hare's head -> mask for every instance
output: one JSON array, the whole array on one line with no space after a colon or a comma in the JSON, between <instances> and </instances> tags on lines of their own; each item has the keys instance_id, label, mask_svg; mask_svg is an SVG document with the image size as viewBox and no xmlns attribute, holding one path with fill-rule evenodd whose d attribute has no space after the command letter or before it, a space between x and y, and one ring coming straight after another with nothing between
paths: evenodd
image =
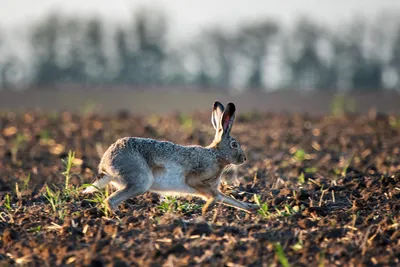
<instances>
[{"instance_id":1,"label":"hare's head","mask_svg":"<svg viewBox=\"0 0 400 267\"><path fill-rule=\"evenodd\" d=\"M211 119L213 125L216 131L215 137L212 146L214 147L219 151L219 155L226 161L230 164L238 165L243 163L247 160L245 154L237 140L230 136L230 132L232 128L234 122L235 116L235 105L232 103L227 104L226 109L220 102L216 101L213 106L212 114Z\"/></svg>"}]
</instances>

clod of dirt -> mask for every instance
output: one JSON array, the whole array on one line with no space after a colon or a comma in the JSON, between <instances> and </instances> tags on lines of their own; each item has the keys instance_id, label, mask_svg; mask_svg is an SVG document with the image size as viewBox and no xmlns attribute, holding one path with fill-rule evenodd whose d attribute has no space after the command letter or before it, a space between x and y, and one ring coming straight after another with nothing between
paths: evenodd
<instances>
[{"instance_id":1,"label":"clod of dirt","mask_svg":"<svg viewBox=\"0 0 400 267\"><path fill-rule=\"evenodd\" d=\"M188 224L188 231L190 235L206 235L206 236L210 235L213 231L211 227L208 223L204 222L201 222L193 224Z\"/></svg>"},{"instance_id":2,"label":"clod of dirt","mask_svg":"<svg viewBox=\"0 0 400 267\"><path fill-rule=\"evenodd\" d=\"M3 245L6 247L13 242L19 240L19 233L11 229L5 229L2 236Z\"/></svg>"}]
</instances>

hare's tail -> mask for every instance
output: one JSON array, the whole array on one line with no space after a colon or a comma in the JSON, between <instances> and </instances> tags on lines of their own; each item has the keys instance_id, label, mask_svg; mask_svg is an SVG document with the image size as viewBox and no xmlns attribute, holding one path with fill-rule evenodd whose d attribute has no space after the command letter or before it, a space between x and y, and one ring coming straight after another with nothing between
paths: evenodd
<instances>
[{"instance_id":1,"label":"hare's tail","mask_svg":"<svg viewBox=\"0 0 400 267\"><path fill-rule=\"evenodd\" d=\"M81 192L84 194L92 193L98 191L98 189L100 189L105 188L108 183L112 180L112 177L104 173L100 173L96 178L96 180L89 186L85 188L86 189Z\"/></svg>"}]
</instances>

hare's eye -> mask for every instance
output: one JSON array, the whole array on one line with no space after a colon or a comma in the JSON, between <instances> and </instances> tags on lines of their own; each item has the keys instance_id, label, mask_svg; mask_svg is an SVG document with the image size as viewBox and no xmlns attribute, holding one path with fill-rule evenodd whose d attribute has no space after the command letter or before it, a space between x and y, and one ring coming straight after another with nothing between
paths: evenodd
<instances>
[{"instance_id":1,"label":"hare's eye","mask_svg":"<svg viewBox=\"0 0 400 267\"><path fill-rule=\"evenodd\" d=\"M232 141L231 143L231 147L236 149L238 147L238 143L236 141Z\"/></svg>"}]
</instances>

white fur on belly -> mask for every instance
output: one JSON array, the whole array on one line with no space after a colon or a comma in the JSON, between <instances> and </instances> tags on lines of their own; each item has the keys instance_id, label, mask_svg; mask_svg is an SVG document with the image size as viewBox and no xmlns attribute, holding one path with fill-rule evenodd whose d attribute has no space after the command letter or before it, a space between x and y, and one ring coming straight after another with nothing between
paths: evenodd
<instances>
[{"instance_id":1,"label":"white fur on belly","mask_svg":"<svg viewBox=\"0 0 400 267\"><path fill-rule=\"evenodd\" d=\"M191 195L196 194L196 190L185 183L185 178L182 167L178 165L172 164L168 164L170 165L166 165L164 171L153 172L154 182L149 190L160 194L171 195Z\"/></svg>"}]
</instances>

